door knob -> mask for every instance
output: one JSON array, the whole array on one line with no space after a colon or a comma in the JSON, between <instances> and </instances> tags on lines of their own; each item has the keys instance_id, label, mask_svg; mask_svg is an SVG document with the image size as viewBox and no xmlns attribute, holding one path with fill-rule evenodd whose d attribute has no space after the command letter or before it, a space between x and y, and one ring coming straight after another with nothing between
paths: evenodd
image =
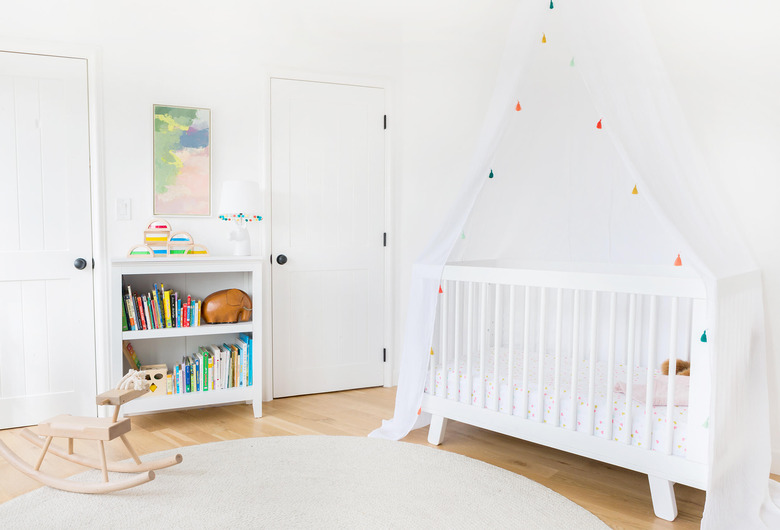
<instances>
[{"instance_id":1,"label":"door knob","mask_svg":"<svg viewBox=\"0 0 780 530\"><path fill-rule=\"evenodd\" d=\"M87 261L83 258L77 258L74 262L74 267L79 270L83 270L87 265Z\"/></svg>"},{"instance_id":2,"label":"door knob","mask_svg":"<svg viewBox=\"0 0 780 530\"><path fill-rule=\"evenodd\" d=\"M283 265L287 262L287 257L283 254L281 254L277 256L276 260L278 264Z\"/></svg>"}]
</instances>

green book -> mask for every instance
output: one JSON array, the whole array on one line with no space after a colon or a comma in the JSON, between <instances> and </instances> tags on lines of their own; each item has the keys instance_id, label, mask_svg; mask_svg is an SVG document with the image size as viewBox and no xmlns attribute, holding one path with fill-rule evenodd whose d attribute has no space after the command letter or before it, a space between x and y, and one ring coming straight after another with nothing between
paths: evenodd
<instances>
[{"instance_id":1,"label":"green book","mask_svg":"<svg viewBox=\"0 0 780 530\"><path fill-rule=\"evenodd\" d=\"M125 302L123 298L122 301L122 330L124 331L128 331L127 317L126 315L125 306Z\"/></svg>"}]
</instances>

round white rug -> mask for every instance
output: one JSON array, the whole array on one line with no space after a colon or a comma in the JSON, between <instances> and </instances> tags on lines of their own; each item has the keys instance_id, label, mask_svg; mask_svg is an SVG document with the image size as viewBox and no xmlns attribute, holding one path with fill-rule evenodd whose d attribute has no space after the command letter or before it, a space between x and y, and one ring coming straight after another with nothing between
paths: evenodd
<instances>
[{"instance_id":1,"label":"round white rug","mask_svg":"<svg viewBox=\"0 0 780 530\"><path fill-rule=\"evenodd\" d=\"M0 505L0 519L7 528L124 528L128 529L195 528L451 528L602 529L607 528L597 517L550 489L509 471L466 457L418 445L367 438L316 436L289 436L246 439L193 446L146 456L142 460L179 452L184 456L182 464L157 471L155 480L132 489L104 495L74 494L44 487ZM101 480L99 471L89 471L77 476L79 480ZM112 473L112 480L126 476Z\"/></svg>"}]
</instances>

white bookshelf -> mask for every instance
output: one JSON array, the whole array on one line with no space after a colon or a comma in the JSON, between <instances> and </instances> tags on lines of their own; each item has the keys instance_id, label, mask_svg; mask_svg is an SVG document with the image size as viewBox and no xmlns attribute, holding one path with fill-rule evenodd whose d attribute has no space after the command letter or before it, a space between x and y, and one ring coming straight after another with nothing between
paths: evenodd
<instances>
[{"instance_id":1,"label":"white bookshelf","mask_svg":"<svg viewBox=\"0 0 780 530\"><path fill-rule=\"evenodd\" d=\"M262 415L262 328L261 263L259 257L220 257L204 256L186 258L127 258L113 260L111 281L112 301L112 334L109 367L112 382L118 381L129 367L122 353L122 341L131 341L140 361L144 364L167 364L169 372L174 365L180 363L183 356L195 353L199 347L235 340L241 332L253 337L253 386L156 396L148 395L123 405L123 414L130 415L239 403L252 403L255 418ZM232 324L207 324L191 327L130 331L122 331L122 304L127 285L131 286L134 293L142 294L152 290L154 283L162 284L184 296L191 295L194 300L202 300L213 292L234 287L246 292L252 298L253 312L251 321Z\"/></svg>"}]
</instances>

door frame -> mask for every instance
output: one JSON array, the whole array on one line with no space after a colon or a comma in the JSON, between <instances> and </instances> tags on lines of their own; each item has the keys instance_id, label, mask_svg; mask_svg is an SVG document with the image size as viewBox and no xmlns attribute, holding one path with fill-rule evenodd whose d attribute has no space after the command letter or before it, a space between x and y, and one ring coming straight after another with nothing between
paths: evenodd
<instances>
[{"instance_id":1,"label":"door frame","mask_svg":"<svg viewBox=\"0 0 780 530\"><path fill-rule=\"evenodd\" d=\"M271 80L275 79L348 85L370 88L378 88L384 91L385 113L388 117L384 140L385 161L384 166L384 225L387 235L387 246L384 253L383 326L383 342L387 351L386 361L384 365L384 387L394 386L393 369L395 363L394 332L394 316L395 302L391 295L394 291L395 250L394 239L396 231L393 212L394 199L393 142L395 136L394 117L394 89L392 81L389 77L329 74L287 69L281 67L270 67L265 78L265 94L263 94L265 114L262 151L265 155L264 172L261 182L263 192L264 212L271 212ZM263 401L271 401L273 397L273 319L271 266L269 262L273 216L269 214L269 222L262 224L261 258L263 263L263 292L268 294L263 297L263 329L268 331L263 334Z\"/></svg>"},{"instance_id":2,"label":"door frame","mask_svg":"<svg viewBox=\"0 0 780 530\"><path fill-rule=\"evenodd\" d=\"M99 393L112 387L109 370L110 342L110 264L108 257L106 226L107 218L106 214L105 177L103 165L102 90L101 73L102 55L99 48L73 44L42 42L24 39L0 38L0 52L82 59L86 61L87 73L89 163L90 169L92 256L94 260L93 279L93 293L95 368L96 391Z\"/></svg>"}]
</instances>

